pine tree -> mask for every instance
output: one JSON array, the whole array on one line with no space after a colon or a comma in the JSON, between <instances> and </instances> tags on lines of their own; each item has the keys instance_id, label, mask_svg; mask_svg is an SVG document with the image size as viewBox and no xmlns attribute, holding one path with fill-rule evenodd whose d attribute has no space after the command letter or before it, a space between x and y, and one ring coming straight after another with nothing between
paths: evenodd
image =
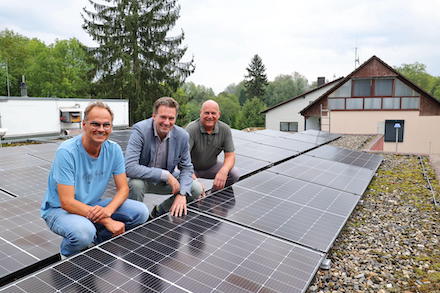
<instances>
[{"instance_id":1,"label":"pine tree","mask_svg":"<svg viewBox=\"0 0 440 293\"><path fill-rule=\"evenodd\" d=\"M100 95L110 96L129 99L130 119L130 124L145 118L150 115L153 102L162 95L168 95L175 91L178 87L194 70L194 61L180 62L187 48L180 46L184 38L183 30L179 35L171 37L167 36L179 17L180 7L175 0L108 0L97 2L89 0L95 11L84 9L83 17L84 21L83 27L100 46L92 49L97 65L97 71L96 75L101 91Z\"/></svg>"},{"instance_id":2,"label":"pine tree","mask_svg":"<svg viewBox=\"0 0 440 293\"><path fill-rule=\"evenodd\" d=\"M245 81L244 82L248 98L258 97L256 98L262 99L265 93L266 86L268 85L268 81L265 72L265 67L263 63L261 58L256 54L252 59L250 64L246 69L248 73L245 77Z\"/></svg>"}]
</instances>

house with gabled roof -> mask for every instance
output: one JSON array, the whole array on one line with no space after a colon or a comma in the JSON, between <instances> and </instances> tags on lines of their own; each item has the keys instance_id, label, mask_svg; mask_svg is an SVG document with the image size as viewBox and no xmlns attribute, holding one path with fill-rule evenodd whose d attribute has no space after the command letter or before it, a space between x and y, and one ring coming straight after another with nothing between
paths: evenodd
<instances>
[{"instance_id":1,"label":"house with gabled roof","mask_svg":"<svg viewBox=\"0 0 440 293\"><path fill-rule=\"evenodd\" d=\"M261 113L265 114L265 128L273 130L295 132L306 130L304 117L299 112L324 93L330 88L340 81L342 77L330 82L325 83L325 77L318 77L317 87L299 95L277 104L262 111ZM319 121L315 121L314 128L317 129L320 127ZM311 119L308 123L312 123Z\"/></svg>"},{"instance_id":2,"label":"house with gabled roof","mask_svg":"<svg viewBox=\"0 0 440 293\"><path fill-rule=\"evenodd\" d=\"M320 129L334 133L349 134L380 134L372 149L388 152L433 154L440 154L440 101L413 83L376 56L373 56L347 76L335 84L313 102L300 111L306 122L306 129L315 127L315 121L320 121Z\"/></svg>"}]
</instances>

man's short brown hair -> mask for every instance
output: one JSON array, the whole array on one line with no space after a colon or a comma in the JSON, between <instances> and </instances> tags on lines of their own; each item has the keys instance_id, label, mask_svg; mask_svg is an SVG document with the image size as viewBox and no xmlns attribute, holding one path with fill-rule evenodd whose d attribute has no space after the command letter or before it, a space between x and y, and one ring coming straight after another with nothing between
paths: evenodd
<instances>
[{"instance_id":1,"label":"man's short brown hair","mask_svg":"<svg viewBox=\"0 0 440 293\"><path fill-rule=\"evenodd\" d=\"M161 97L154 102L153 109L153 113L156 114L160 106L165 106L170 108L174 108L176 109L176 113L178 113L179 109L179 105L177 101L171 97Z\"/></svg>"},{"instance_id":2,"label":"man's short brown hair","mask_svg":"<svg viewBox=\"0 0 440 293\"><path fill-rule=\"evenodd\" d=\"M110 113L112 122L113 122L114 115L113 112L110 107L106 104L100 101L96 101L89 104L84 111L84 120L87 121L88 117L89 114L92 109L96 107L105 109Z\"/></svg>"}]
</instances>

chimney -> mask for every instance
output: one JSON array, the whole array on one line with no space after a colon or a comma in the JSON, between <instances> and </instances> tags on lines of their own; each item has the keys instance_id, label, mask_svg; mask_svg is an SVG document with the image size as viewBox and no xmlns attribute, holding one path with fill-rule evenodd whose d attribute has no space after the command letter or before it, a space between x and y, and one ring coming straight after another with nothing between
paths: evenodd
<instances>
[{"instance_id":1,"label":"chimney","mask_svg":"<svg viewBox=\"0 0 440 293\"><path fill-rule=\"evenodd\" d=\"M325 84L325 77L318 77L317 80L317 87L321 86Z\"/></svg>"}]
</instances>

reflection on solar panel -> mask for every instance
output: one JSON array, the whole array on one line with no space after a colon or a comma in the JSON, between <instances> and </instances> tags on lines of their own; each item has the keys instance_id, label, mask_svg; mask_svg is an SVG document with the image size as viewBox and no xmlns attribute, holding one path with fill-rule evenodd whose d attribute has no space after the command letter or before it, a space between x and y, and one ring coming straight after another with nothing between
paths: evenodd
<instances>
[{"instance_id":1,"label":"reflection on solar panel","mask_svg":"<svg viewBox=\"0 0 440 293\"><path fill-rule=\"evenodd\" d=\"M11 199L12 198L14 197L12 196L11 195L0 190L0 202Z\"/></svg>"},{"instance_id":2,"label":"reflection on solar panel","mask_svg":"<svg viewBox=\"0 0 440 293\"><path fill-rule=\"evenodd\" d=\"M235 167L239 169L240 173L240 177L254 172L271 164L270 162L255 158L252 158L240 155L235 155ZM220 153L218 157L219 162L224 160L224 154Z\"/></svg>"},{"instance_id":3,"label":"reflection on solar panel","mask_svg":"<svg viewBox=\"0 0 440 293\"><path fill-rule=\"evenodd\" d=\"M28 197L26 198L16 198L1 202L0 203L0 279L25 267L52 256L58 252L61 238L48 229L45 222L41 219L39 213L40 199L36 200Z\"/></svg>"},{"instance_id":4,"label":"reflection on solar panel","mask_svg":"<svg viewBox=\"0 0 440 293\"><path fill-rule=\"evenodd\" d=\"M288 139L282 137L266 136L268 135L259 134L255 132L246 132L235 130L232 133L234 139L234 143L242 141L251 141L256 143L275 147L289 150L301 152L309 150L317 146L315 144L303 142L298 140Z\"/></svg>"},{"instance_id":5,"label":"reflection on solar panel","mask_svg":"<svg viewBox=\"0 0 440 293\"><path fill-rule=\"evenodd\" d=\"M121 147L124 152L126 148L128 143L129 138L131 134L131 130L123 130L121 131L115 131L111 133L110 140L111 140L118 143Z\"/></svg>"},{"instance_id":6,"label":"reflection on solar panel","mask_svg":"<svg viewBox=\"0 0 440 293\"><path fill-rule=\"evenodd\" d=\"M325 252L329 249L359 200L358 196L313 184L309 184L280 175L268 173L264 176L258 176L262 181L268 184L254 186L253 189L244 188L237 186L215 193L190 205L190 207L203 211L270 234L278 236L290 241ZM265 194L266 185L272 186L277 185L276 190L272 190L269 194ZM250 182L245 179L244 185ZM253 179L254 176L248 178Z\"/></svg>"},{"instance_id":7,"label":"reflection on solar panel","mask_svg":"<svg viewBox=\"0 0 440 293\"><path fill-rule=\"evenodd\" d=\"M109 292L116 288L129 292L146 290L141 286L147 286L159 292L174 291L178 288L191 292L304 292L322 260L323 254L229 223L190 211L188 215L182 219L166 216L153 221L84 253L11 286L31 293L38 285L51 290L59 289L63 291L83 289L93 292Z\"/></svg>"},{"instance_id":8,"label":"reflection on solar panel","mask_svg":"<svg viewBox=\"0 0 440 293\"><path fill-rule=\"evenodd\" d=\"M307 135L323 137L327 138L331 140L333 140L342 136L339 134L331 133L324 131L315 130L309 129L311 130L307 130L300 133L302 134L306 134Z\"/></svg>"},{"instance_id":9,"label":"reflection on solar panel","mask_svg":"<svg viewBox=\"0 0 440 293\"><path fill-rule=\"evenodd\" d=\"M307 155L330 160L347 164L370 169L375 171L379 166L383 158L383 157L378 155L357 151L350 150L338 147L327 145L318 148L307 153Z\"/></svg>"},{"instance_id":10,"label":"reflection on solar panel","mask_svg":"<svg viewBox=\"0 0 440 293\"><path fill-rule=\"evenodd\" d=\"M12 170L0 171L0 189L7 191L17 196L25 196L34 195L40 199L41 199L44 194L47 187L47 181L49 170L38 166L33 167L17 168ZM25 181L25 184L22 182Z\"/></svg>"},{"instance_id":11,"label":"reflection on solar panel","mask_svg":"<svg viewBox=\"0 0 440 293\"><path fill-rule=\"evenodd\" d=\"M341 136L337 134L331 134L327 132L318 131L320 132L315 132L311 130L306 132L295 133L291 133L271 130L269 129L261 130L256 133L263 134L268 136L277 137L281 137L289 139L297 140L318 145L329 142Z\"/></svg>"},{"instance_id":12,"label":"reflection on solar panel","mask_svg":"<svg viewBox=\"0 0 440 293\"><path fill-rule=\"evenodd\" d=\"M282 174L296 178L330 187L360 195L362 195L366 189L374 174L374 171L368 169L346 164L313 157L306 155L302 155L286 162L280 164L267 170L272 172Z\"/></svg>"},{"instance_id":13,"label":"reflection on solar panel","mask_svg":"<svg viewBox=\"0 0 440 293\"><path fill-rule=\"evenodd\" d=\"M297 155L299 152L266 145L261 144L250 141L241 140L237 139L234 139L234 145L236 142L240 145L235 148L235 153L239 155L256 159L263 160L271 162L277 162L288 158Z\"/></svg>"},{"instance_id":14,"label":"reflection on solar panel","mask_svg":"<svg viewBox=\"0 0 440 293\"><path fill-rule=\"evenodd\" d=\"M0 159L0 171L5 171L22 168L29 167L35 167L48 164L48 162L46 161L24 153L18 153L14 154L8 154L10 155L1 154Z\"/></svg>"}]
</instances>

